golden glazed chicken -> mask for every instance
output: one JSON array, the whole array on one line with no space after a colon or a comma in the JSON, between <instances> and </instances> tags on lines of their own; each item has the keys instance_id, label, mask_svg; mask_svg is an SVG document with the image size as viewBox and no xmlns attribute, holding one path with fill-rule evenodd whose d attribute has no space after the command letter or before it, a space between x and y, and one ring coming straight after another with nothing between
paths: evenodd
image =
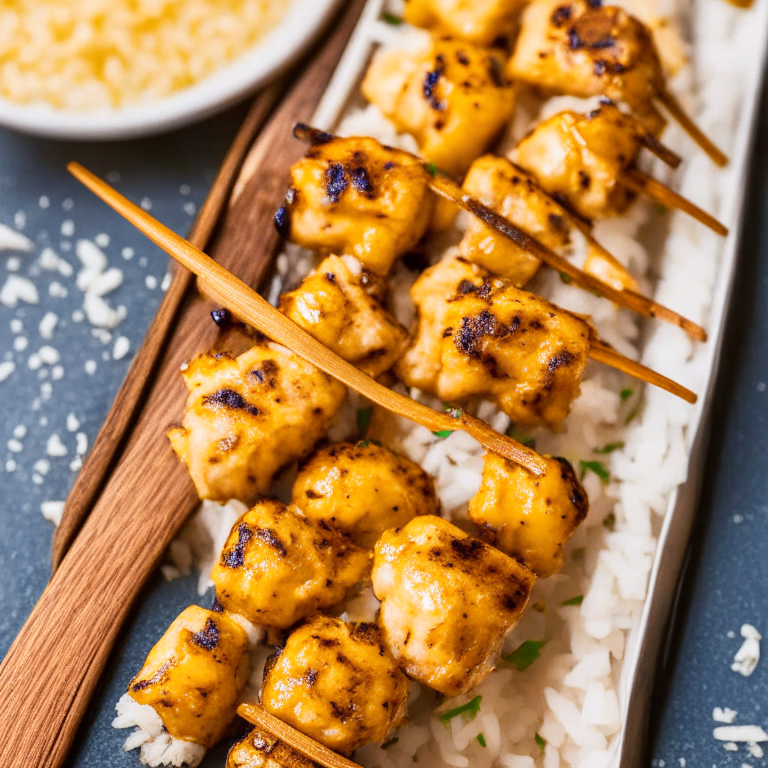
<instances>
[{"instance_id":1,"label":"golden glazed chicken","mask_svg":"<svg viewBox=\"0 0 768 768\"><path fill-rule=\"evenodd\" d=\"M511 221L529 235L558 253L570 243L570 226L560 205L542 190L531 178L505 158L485 154L473 163L464 179L463 190L493 210ZM459 247L465 258L510 281L518 287L524 286L536 273L541 263L536 257L476 218L472 217Z\"/></svg>"},{"instance_id":2,"label":"golden glazed chicken","mask_svg":"<svg viewBox=\"0 0 768 768\"><path fill-rule=\"evenodd\" d=\"M293 488L293 504L300 508L309 519L323 522L344 532L358 545L371 548L385 530L404 525L415 516L439 514L439 506L433 480L419 465L379 444L366 440L356 444L348 443L333 444L320 449L302 463Z\"/></svg>"},{"instance_id":3,"label":"golden glazed chicken","mask_svg":"<svg viewBox=\"0 0 768 768\"><path fill-rule=\"evenodd\" d=\"M580 383L590 345L590 329L586 322L539 297L516 288L509 282L492 276L480 267L459 258L442 261L425 271L412 287L411 294L418 311L418 324L415 342L396 365L397 376L409 387L417 387L453 404L462 404L475 397L486 397L494 401L516 424L557 426L564 420L580 390Z\"/></svg>"},{"instance_id":4,"label":"golden glazed chicken","mask_svg":"<svg viewBox=\"0 0 768 768\"><path fill-rule=\"evenodd\" d=\"M279 307L283 313L326 346L370 376L376 377L390 368L408 345L408 333L386 310L378 297L382 287L381 282L361 266L358 260L349 256L330 256L322 262L314 273L306 278L298 288L281 296Z\"/></svg>"},{"instance_id":5,"label":"golden glazed chicken","mask_svg":"<svg viewBox=\"0 0 768 768\"><path fill-rule=\"evenodd\" d=\"M299 511L276 500L262 500L235 523L211 574L216 590L217 599L226 610L242 615L254 623L276 628L285 629L309 615L332 607L349 595L361 581L368 578L371 561L370 552L360 548L321 521L313 522L302 516Z\"/></svg>"},{"instance_id":6,"label":"golden glazed chicken","mask_svg":"<svg viewBox=\"0 0 768 768\"><path fill-rule=\"evenodd\" d=\"M275 737L265 731L254 729L231 747L228 754L226 768L319 768L318 765Z\"/></svg>"},{"instance_id":7,"label":"golden glazed chicken","mask_svg":"<svg viewBox=\"0 0 768 768\"><path fill-rule=\"evenodd\" d=\"M495 49L478 47L464 41L435 37L429 50L414 54L400 50L383 50L374 58L362 85L363 95L381 110L402 131L412 134L418 142L422 156L450 174L463 175L474 159L487 150L503 131L514 110L514 88L502 75L503 61Z\"/></svg>"},{"instance_id":8,"label":"golden glazed chicken","mask_svg":"<svg viewBox=\"0 0 768 768\"><path fill-rule=\"evenodd\" d=\"M536 577L527 568L498 550L468 535L444 519L433 516L414 517L404 528L387 531L376 544L373 574L374 593L381 603L379 620L388 648L408 675L444 694L454 696L466 692L479 683L494 667L507 631L517 622L526 604Z\"/></svg>"},{"instance_id":9,"label":"golden glazed chicken","mask_svg":"<svg viewBox=\"0 0 768 768\"><path fill-rule=\"evenodd\" d=\"M571 210L589 220L622 213L632 198L632 194L621 182L621 173L634 165L642 143L643 136L636 122L612 104L604 104L586 115L571 111L561 112L542 122L519 142L512 155L514 162L533 176L541 187Z\"/></svg>"},{"instance_id":10,"label":"golden glazed chicken","mask_svg":"<svg viewBox=\"0 0 768 768\"><path fill-rule=\"evenodd\" d=\"M406 22L413 25L453 36L480 45L489 45L510 36L515 28L517 16L524 4L523 0L406 0L404 16Z\"/></svg>"},{"instance_id":11,"label":"golden glazed chicken","mask_svg":"<svg viewBox=\"0 0 768 768\"><path fill-rule=\"evenodd\" d=\"M570 233L575 221L567 210L531 177L507 159L485 154L473 163L463 183L463 190L497 213L506 218L547 248L561 255L566 252L571 241ZM518 287L523 287L536 273L541 263L539 259L477 218L472 217L459 247L462 255L468 260L511 282ZM593 242L589 242L583 270L619 290L626 289L637 290L637 283L632 275L610 254Z\"/></svg>"},{"instance_id":12,"label":"golden glazed chicken","mask_svg":"<svg viewBox=\"0 0 768 768\"><path fill-rule=\"evenodd\" d=\"M385 646L379 629L375 624L367 623L356 624L329 617L318 617L294 630L281 650L267 662L261 694L261 705L272 714L328 747L346 756L365 744L382 742L406 717L408 682Z\"/></svg>"},{"instance_id":13,"label":"golden glazed chicken","mask_svg":"<svg viewBox=\"0 0 768 768\"><path fill-rule=\"evenodd\" d=\"M424 233L430 220L434 201L422 169L409 154L384 146L373 138L354 137L350 138L325 138L310 148L305 157L291 168L291 185L286 196L286 204L276 214L277 229L294 243L325 254L335 253L355 256L365 268L378 275L387 275L396 259L412 248Z\"/></svg>"},{"instance_id":14,"label":"golden glazed chicken","mask_svg":"<svg viewBox=\"0 0 768 768\"><path fill-rule=\"evenodd\" d=\"M469 505L469 516L481 529L483 538L524 565L542 579L559 572L562 567L564 546L577 527L587 515L588 499L570 464L563 458L541 457L546 466L545 474L537 478L524 468L488 451L485 456L482 483Z\"/></svg>"},{"instance_id":15,"label":"golden glazed chicken","mask_svg":"<svg viewBox=\"0 0 768 768\"><path fill-rule=\"evenodd\" d=\"M171 736L209 748L220 739L233 719L249 674L246 632L238 622L224 614L192 606L181 613L150 652L142 668L129 684L127 693L139 704L151 705L160 717L166 730Z\"/></svg>"},{"instance_id":16,"label":"golden glazed chicken","mask_svg":"<svg viewBox=\"0 0 768 768\"><path fill-rule=\"evenodd\" d=\"M344 386L279 345L263 341L235 358L225 353L203 354L191 361L182 373L190 391L181 427L168 432L174 452L187 466L200 498L224 502L233 498L249 503L267 491L274 475L284 466L308 453L325 433L346 392Z\"/></svg>"},{"instance_id":17,"label":"golden glazed chicken","mask_svg":"<svg viewBox=\"0 0 768 768\"><path fill-rule=\"evenodd\" d=\"M657 136L666 124L652 100L664 89L664 78L659 56L650 30L636 18L617 6L604 6L584 0L533 0L522 15L520 34L506 71L509 77L539 86L547 91L581 97L603 95L613 100L626 103L649 130Z\"/></svg>"}]
</instances>

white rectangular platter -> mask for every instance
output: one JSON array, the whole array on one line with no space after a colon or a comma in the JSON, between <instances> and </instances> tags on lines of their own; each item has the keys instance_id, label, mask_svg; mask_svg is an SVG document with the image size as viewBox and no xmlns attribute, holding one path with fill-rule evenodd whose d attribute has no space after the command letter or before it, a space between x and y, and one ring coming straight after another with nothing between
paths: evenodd
<instances>
[{"instance_id":1,"label":"white rectangular platter","mask_svg":"<svg viewBox=\"0 0 768 768\"><path fill-rule=\"evenodd\" d=\"M659 300L708 328L709 342L696 346L676 328L646 321L627 334L642 361L699 393L695 408L646 387L639 414L630 427L622 427L627 413L606 393L616 381L584 380L594 407L613 413L605 428L622 431L625 448L610 457L611 483L606 490L587 477L594 516L612 510L618 523L612 532L602 531L599 520L585 534L602 540L587 551L587 562L564 576L549 595L551 601L578 590L585 594L582 606L559 609L561 643L550 642L556 651L531 679L507 676L497 688L482 691L486 701L494 695L507 698L507 709L517 707L520 721L539 719L512 734L502 718L481 720L486 731L499 730L491 749L480 751L469 743L478 727L456 721L445 736L416 718L414 725L431 731L384 752L377 748L361 752L360 761L371 768L398 765L430 737L435 765L478 766L501 764L509 768L575 766L586 768L632 768L646 764L647 725L654 672L664 638L696 511L716 375L739 250L757 112L763 87L768 36L768 3L760 0L750 9L738 9L723 0L630 0L618 3L641 17L660 16L673 20L685 40L688 63L671 83L699 124L731 157L728 167L719 171L674 125L665 132L664 141L685 158L682 168L667 177L659 164L648 166L653 173L727 224L731 234L723 240L681 214L668 215L661 221L646 213L625 233L598 226L597 233L621 260L628 238L641 241L647 289ZM401 12L397 6L385 7L384 0L371 0L313 122L318 127L345 135L362 134L370 117L359 95L359 85L372 55L381 44L391 44L404 30L381 22L382 11ZM577 311L586 309L567 289L544 283L545 295ZM523 746L537 727L549 745L543 757ZM512 646L545 627L538 618L515 630ZM589 668L590 660L609 658L610 672L602 676ZM389 141L395 132L380 125L370 134ZM597 322L602 334L613 319L612 310ZM598 715L586 705L587 695L598 696ZM576 443L553 443L542 437L547 451ZM618 719L609 716L615 693ZM561 685L567 675L573 685Z\"/></svg>"}]
</instances>

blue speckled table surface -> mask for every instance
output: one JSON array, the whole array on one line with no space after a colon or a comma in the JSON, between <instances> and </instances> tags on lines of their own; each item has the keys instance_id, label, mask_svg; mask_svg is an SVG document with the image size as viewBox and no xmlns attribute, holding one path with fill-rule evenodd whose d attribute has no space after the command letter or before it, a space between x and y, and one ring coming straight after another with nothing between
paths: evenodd
<instances>
[{"instance_id":1,"label":"blue speckled table surface","mask_svg":"<svg viewBox=\"0 0 768 768\"><path fill-rule=\"evenodd\" d=\"M151 208L153 214L177 231L186 232L243 115L242 107L191 128L159 138L113 144L73 144L42 140L0 130L0 223L22 231L35 245L29 253L0 249L0 285L12 274L31 279L39 291L39 303L0 304L0 364L14 362L14 371L0 383L0 600L0 652L4 654L49 578L52 525L41 514L42 503L63 500L72 484L86 438L91 444L160 300L168 259L65 173L65 162L75 159L113 182L121 192ZM758 141L748 223L716 406L714 427L696 533L666 665L660 669L652 748L653 765L727 768L767 765L746 751L728 752L713 737L712 709L717 706L738 710L738 723L768 727L768 662L763 661L748 679L729 669L740 643L739 628L748 621L768 637L768 392L768 185L768 148ZM114 703L172 617L197 598L193 576L167 583L154 576L142 596L89 711L69 763L80 768L139 766L138 756L121 750L124 733L110 728ZM81 317L84 294L77 286L76 242L82 238L101 243L110 266L122 270L123 283L103 297L112 308L125 307L126 317L114 330L98 330ZM39 255L48 246L75 269L69 275L40 268ZM29 358L44 345L56 350L60 357L43 355L49 362L30 369ZM49 340L41 336L40 322L51 311L58 320ZM223 766L224 749L209 753L205 766ZM120 336L130 341L130 351L122 358L114 345ZM760 137L768 132L768 106L764 105Z\"/></svg>"}]
</instances>

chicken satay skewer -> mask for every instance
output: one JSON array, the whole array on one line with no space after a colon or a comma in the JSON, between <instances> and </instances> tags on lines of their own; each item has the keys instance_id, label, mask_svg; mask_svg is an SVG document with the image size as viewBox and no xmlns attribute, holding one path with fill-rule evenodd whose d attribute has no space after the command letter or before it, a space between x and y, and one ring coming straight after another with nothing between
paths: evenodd
<instances>
[{"instance_id":1,"label":"chicken satay skewer","mask_svg":"<svg viewBox=\"0 0 768 768\"><path fill-rule=\"evenodd\" d=\"M433 176L425 166L425 171L430 177L429 186L437 194L464 209L504 236L510 239L521 248L528 251L552 268L569 277L578 285L610 300L619 305L637 312L645 316L658 318L676 325L698 340L706 341L707 335L704 329L686 318L646 297L626 289L618 290L581 270L524 232L507 219L501 216L471 196L465 194L457 184L447 177L438 173Z\"/></svg>"},{"instance_id":2,"label":"chicken satay skewer","mask_svg":"<svg viewBox=\"0 0 768 768\"><path fill-rule=\"evenodd\" d=\"M464 193L460 186L432 164L428 164L413 154L413 161L422 167L427 183L434 193L462 208L515 243L518 247L529 252L552 268L569 277L578 286L598 294L621 306L646 316L658 318L678 326L698 341L706 341L707 335L703 328L668 308L648 298L627 289L618 290L578 268L524 232L507 219L496 213L473 197ZM334 139L334 135L299 122L294 128L295 137L313 144L322 144ZM615 258L591 239L591 243L607 255L610 262Z\"/></svg>"},{"instance_id":3,"label":"chicken satay skewer","mask_svg":"<svg viewBox=\"0 0 768 768\"><path fill-rule=\"evenodd\" d=\"M326 768L361 768L358 764L332 750L266 711L263 707L257 704L244 703L238 707L237 714L249 723L270 733L301 754Z\"/></svg>"},{"instance_id":4,"label":"chicken satay skewer","mask_svg":"<svg viewBox=\"0 0 768 768\"><path fill-rule=\"evenodd\" d=\"M506 457L537 475L546 471L543 462L537 453L508 437L498 433L485 422L462 411L453 415L439 412L385 387L336 355L275 308L249 287L198 249L148 214L78 163L70 163L67 168L76 178L171 256L203 280L206 295L267 336L387 410L410 419L432 431L466 431L486 448Z\"/></svg>"}]
</instances>

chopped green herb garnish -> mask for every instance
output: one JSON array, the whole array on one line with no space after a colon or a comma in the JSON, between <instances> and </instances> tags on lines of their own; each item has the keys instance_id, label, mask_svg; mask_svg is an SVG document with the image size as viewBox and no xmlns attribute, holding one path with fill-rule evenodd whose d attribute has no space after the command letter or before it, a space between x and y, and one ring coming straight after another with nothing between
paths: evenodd
<instances>
[{"instance_id":1,"label":"chopped green herb garnish","mask_svg":"<svg viewBox=\"0 0 768 768\"><path fill-rule=\"evenodd\" d=\"M375 446L379 447L383 447L383 445L380 441L376 440L371 440L370 442Z\"/></svg>"},{"instance_id":2,"label":"chopped green herb garnish","mask_svg":"<svg viewBox=\"0 0 768 768\"><path fill-rule=\"evenodd\" d=\"M519 671L523 671L529 667L540 655L541 649L546 641L538 641L526 640L519 647L510 653L501 657L504 661L513 665Z\"/></svg>"},{"instance_id":3,"label":"chopped green herb garnish","mask_svg":"<svg viewBox=\"0 0 768 768\"><path fill-rule=\"evenodd\" d=\"M630 398L635 391L631 388L626 388L621 390L620 394L620 398L622 402L626 402Z\"/></svg>"},{"instance_id":4,"label":"chopped green herb garnish","mask_svg":"<svg viewBox=\"0 0 768 768\"><path fill-rule=\"evenodd\" d=\"M602 447L593 449L593 452L599 454L609 454L615 451L624 447L625 443L621 441L609 443Z\"/></svg>"},{"instance_id":5,"label":"chopped green herb garnish","mask_svg":"<svg viewBox=\"0 0 768 768\"><path fill-rule=\"evenodd\" d=\"M361 433L365 433L370 423L372 414L372 407L368 407L366 408L358 409L357 414L357 423L358 429Z\"/></svg>"},{"instance_id":6,"label":"chopped green herb garnish","mask_svg":"<svg viewBox=\"0 0 768 768\"><path fill-rule=\"evenodd\" d=\"M370 444L371 440L364 440L357 443L358 447L362 447L362 448L366 447Z\"/></svg>"},{"instance_id":7,"label":"chopped green herb garnish","mask_svg":"<svg viewBox=\"0 0 768 768\"><path fill-rule=\"evenodd\" d=\"M535 741L539 748L542 754L544 754L547 742L537 731L535 734Z\"/></svg>"},{"instance_id":8,"label":"chopped green herb garnish","mask_svg":"<svg viewBox=\"0 0 768 768\"><path fill-rule=\"evenodd\" d=\"M560 279L561 279L563 283L569 284L573 282L573 278L565 273L563 272L559 272Z\"/></svg>"},{"instance_id":9,"label":"chopped green herb garnish","mask_svg":"<svg viewBox=\"0 0 768 768\"><path fill-rule=\"evenodd\" d=\"M584 558L585 552L585 548L581 547L573 550L572 555L573 560L580 560Z\"/></svg>"},{"instance_id":10,"label":"chopped green herb garnish","mask_svg":"<svg viewBox=\"0 0 768 768\"><path fill-rule=\"evenodd\" d=\"M486 740L483 733L478 733L475 738L482 747L486 748L487 746Z\"/></svg>"},{"instance_id":11,"label":"chopped green herb garnish","mask_svg":"<svg viewBox=\"0 0 768 768\"><path fill-rule=\"evenodd\" d=\"M594 472L602 481L604 483L608 483L610 479L610 474L603 463L598 461L585 461L581 460L580 462L581 476L582 480L588 471Z\"/></svg>"},{"instance_id":12,"label":"chopped green herb garnish","mask_svg":"<svg viewBox=\"0 0 768 768\"><path fill-rule=\"evenodd\" d=\"M656 203L654 207L657 214L662 215L664 215L668 210L667 206L664 205L660 203Z\"/></svg>"},{"instance_id":13,"label":"chopped green herb garnish","mask_svg":"<svg viewBox=\"0 0 768 768\"><path fill-rule=\"evenodd\" d=\"M433 178L437 175L437 167L434 163L430 162L429 162L424 165L426 169Z\"/></svg>"},{"instance_id":14,"label":"chopped green herb garnish","mask_svg":"<svg viewBox=\"0 0 768 768\"><path fill-rule=\"evenodd\" d=\"M639 412L639 405L636 405L632 410L627 417L625 421L625 425L630 424L637 416Z\"/></svg>"},{"instance_id":15,"label":"chopped green herb garnish","mask_svg":"<svg viewBox=\"0 0 768 768\"><path fill-rule=\"evenodd\" d=\"M381 749L386 749L397 743L400 739L397 737L393 737L393 738L389 740L382 744Z\"/></svg>"},{"instance_id":16,"label":"chopped green herb garnish","mask_svg":"<svg viewBox=\"0 0 768 768\"><path fill-rule=\"evenodd\" d=\"M547 607L545 603L541 602L536 602L532 606L534 610L542 614L547 614Z\"/></svg>"},{"instance_id":17,"label":"chopped green herb garnish","mask_svg":"<svg viewBox=\"0 0 768 768\"><path fill-rule=\"evenodd\" d=\"M564 601L560 604L563 606L576 606L580 605L583 601L584 597L583 595L579 595Z\"/></svg>"},{"instance_id":18,"label":"chopped green herb garnish","mask_svg":"<svg viewBox=\"0 0 768 768\"><path fill-rule=\"evenodd\" d=\"M438 719L447 727L449 722L457 716L462 715L466 721L472 721L480 710L480 703L482 697L478 695L468 702L460 706L442 713L438 714Z\"/></svg>"},{"instance_id":19,"label":"chopped green herb garnish","mask_svg":"<svg viewBox=\"0 0 768 768\"><path fill-rule=\"evenodd\" d=\"M403 24L403 19L397 15L386 12L382 14L382 20L387 23L393 25L397 26Z\"/></svg>"},{"instance_id":20,"label":"chopped green herb garnish","mask_svg":"<svg viewBox=\"0 0 768 768\"><path fill-rule=\"evenodd\" d=\"M517 431L514 425L510 425L506 431L506 435L510 437L528 448L535 448L535 439L527 436Z\"/></svg>"},{"instance_id":21,"label":"chopped green herb garnish","mask_svg":"<svg viewBox=\"0 0 768 768\"><path fill-rule=\"evenodd\" d=\"M441 430L439 431L434 431L433 434L438 437L443 439L448 437L449 436L453 433L453 430Z\"/></svg>"},{"instance_id":22,"label":"chopped green herb garnish","mask_svg":"<svg viewBox=\"0 0 768 768\"><path fill-rule=\"evenodd\" d=\"M610 512L603 521L603 525L610 530L614 529L616 521L616 517L614 512Z\"/></svg>"}]
</instances>

